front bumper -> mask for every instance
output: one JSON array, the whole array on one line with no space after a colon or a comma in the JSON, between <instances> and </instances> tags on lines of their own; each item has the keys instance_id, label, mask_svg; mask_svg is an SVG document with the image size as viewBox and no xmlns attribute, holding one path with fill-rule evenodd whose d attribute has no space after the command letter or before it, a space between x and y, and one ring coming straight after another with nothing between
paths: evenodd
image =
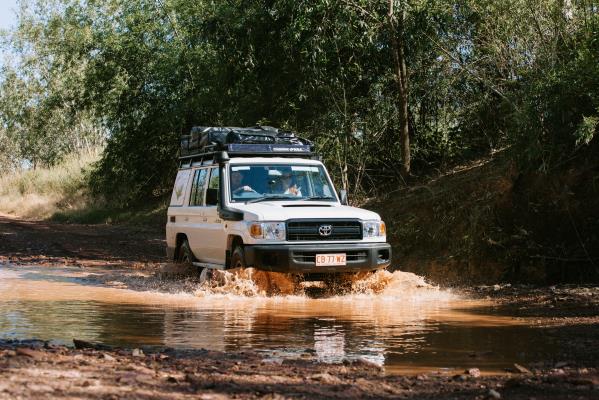
<instances>
[{"instance_id":1,"label":"front bumper","mask_svg":"<svg viewBox=\"0 0 599 400\"><path fill-rule=\"evenodd\" d=\"M301 244L245 245L245 259L247 267L253 267L261 270L290 273L330 273L372 271L386 268L391 262L391 246L387 243L344 243L340 244ZM345 253L347 262L345 266L315 266L315 254L332 254L335 253Z\"/></svg>"}]
</instances>

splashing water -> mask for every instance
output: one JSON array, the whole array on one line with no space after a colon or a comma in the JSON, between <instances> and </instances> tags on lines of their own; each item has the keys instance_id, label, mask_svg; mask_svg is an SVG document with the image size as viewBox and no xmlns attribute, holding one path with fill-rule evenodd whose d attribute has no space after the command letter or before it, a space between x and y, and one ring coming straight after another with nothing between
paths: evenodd
<instances>
[{"instance_id":1,"label":"splashing water","mask_svg":"<svg viewBox=\"0 0 599 400\"><path fill-rule=\"evenodd\" d=\"M289 274L262 271L251 268L247 268L239 271L225 271L213 270L209 272L210 277L194 292L196 296L203 297L218 294L222 295L226 294L249 297L263 297L277 295L291 295L297 293L297 285L294 281L293 277Z\"/></svg>"},{"instance_id":2,"label":"splashing water","mask_svg":"<svg viewBox=\"0 0 599 400\"><path fill-rule=\"evenodd\" d=\"M287 297L291 296L308 297L329 297L353 299L366 297L420 300L447 300L456 299L457 295L449 291L427 283L423 277L410 273L400 271L390 272L385 270L372 273L359 273L346 278L340 281L326 282L303 282L292 274L262 271L249 268L239 271L213 271L209 280L201 285L194 292L195 296L204 297L219 295L224 295L250 297Z\"/></svg>"},{"instance_id":3,"label":"splashing water","mask_svg":"<svg viewBox=\"0 0 599 400\"><path fill-rule=\"evenodd\" d=\"M303 281L297 275L257 270L252 268L228 271L206 270L202 273L195 267L184 267L174 264L165 264L156 272L104 271L100 274L91 274L88 278L90 282L98 282L114 288L139 290L176 294L185 294L203 298L321 298L331 298L348 300L366 299L420 301L449 301L459 299L458 295L449 290L430 284L422 277L411 273L399 271L390 272L385 270L355 274L324 282Z\"/></svg>"}]
</instances>

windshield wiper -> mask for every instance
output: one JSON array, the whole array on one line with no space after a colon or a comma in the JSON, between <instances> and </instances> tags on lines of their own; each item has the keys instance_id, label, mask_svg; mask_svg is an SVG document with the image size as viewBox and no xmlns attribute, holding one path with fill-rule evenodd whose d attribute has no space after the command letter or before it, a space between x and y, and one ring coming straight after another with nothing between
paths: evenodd
<instances>
[{"instance_id":1,"label":"windshield wiper","mask_svg":"<svg viewBox=\"0 0 599 400\"><path fill-rule=\"evenodd\" d=\"M254 203L271 200L279 200L283 199L288 200L292 200L301 199L301 197L297 197L283 194L278 194L280 195L271 195L264 197L259 198L248 201L247 203Z\"/></svg>"},{"instance_id":2,"label":"windshield wiper","mask_svg":"<svg viewBox=\"0 0 599 400\"><path fill-rule=\"evenodd\" d=\"M335 198L331 196L311 196L304 199L305 200L332 200Z\"/></svg>"}]
</instances>

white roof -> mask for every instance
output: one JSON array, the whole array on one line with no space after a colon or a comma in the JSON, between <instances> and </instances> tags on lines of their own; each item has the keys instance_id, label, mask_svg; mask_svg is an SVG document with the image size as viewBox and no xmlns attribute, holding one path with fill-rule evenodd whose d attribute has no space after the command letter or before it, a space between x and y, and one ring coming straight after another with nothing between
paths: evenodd
<instances>
[{"instance_id":1,"label":"white roof","mask_svg":"<svg viewBox=\"0 0 599 400\"><path fill-rule=\"evenodd\" d=\"M276 157L232 157L230 160L230 164L290 164L313 165L322 165L322 163L318 160L303 158Z\"/></svg>"}]
</instances>

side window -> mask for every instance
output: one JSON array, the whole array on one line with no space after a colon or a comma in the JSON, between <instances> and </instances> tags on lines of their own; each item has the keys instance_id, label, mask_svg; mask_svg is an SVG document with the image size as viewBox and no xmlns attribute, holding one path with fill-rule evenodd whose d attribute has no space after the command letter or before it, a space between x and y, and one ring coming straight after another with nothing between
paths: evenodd
<instances>
[{"instance_id":1,"label":"side window","mask_svg":"<svg viewBox=\"0 0 599 400\"><path fill-rule=\"evenodd\" d=\"M204 203L204 196L208 173L208 169L199 169L195 171L190 198L189 206L202 206Z\"/></svg>"},{"instance_id":2,"label":"side window","mask_svg":"<svg viewBox=\"0 0 599 400\"><path fill-rule=\"evenodd\" d=\"M219 180L219 168L212 168L211 170L210 179L208 184L208 188L206 192L206 206L215 206L218 204Z\"/></svg>"},{"instance_id":3,"label":"side window","mask_svg":"<svg viewBox=\"0 0 599 400\"><path fill-rule=\"evenodd\" d=\"M183 206L185 194L185 190L187 186L191 170L183 170L178 172L175 182L171 199L170 206Z\"/></svg>"}]
</instances>

